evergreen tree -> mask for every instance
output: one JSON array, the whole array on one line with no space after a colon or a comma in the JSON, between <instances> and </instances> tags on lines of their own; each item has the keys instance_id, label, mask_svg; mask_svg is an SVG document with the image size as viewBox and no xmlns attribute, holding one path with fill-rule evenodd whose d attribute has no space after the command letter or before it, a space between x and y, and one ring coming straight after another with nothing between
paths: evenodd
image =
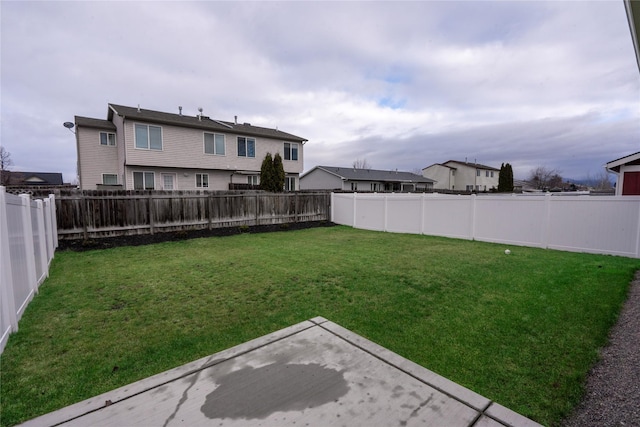
<instances>
[{"instance_id":1,"label":"evergreen tree","mask_svg":"<svg viewBox=\"0 0 640 427\"><path fill-rule=\"evenodd\" d=\"M502 163L499 174L498 192L512 192L514 187L513 182L513 173L511 165L508 163Z\"/></svg>"},{"instance_id":2,"label":"evergreen tree","mask_svg":"<svg viewBox=\"0 0 640 427\"><path fill-rule=\"evenodd\" d=\"M260 188L265 191L273 191L275 176L273 165L273 160L271 154L267 153L263 161L261 166L260 181Z\"/></svg>"},{"instance_id":3,"label":"evergreen tree","mask_svg":"<svg viewBox=\"0 0 640 427\"><path fill-rule=\"evenodd\" d=\"M506 171L505 164L503 163L502 162L501 167L499 172L498 191L499 192L506 192L506 181L507 177L506 176L507 172Z\"/></svg>"},{"instance_id":4,"label":"evergreen tree","mask_svg":"<svg viewBox=\"0 0 640 427\"><path fill-rule=\"evenodd\" d=\"M273 159L273 174L274 174L273 192L282 192L284 189L285 175L282 158L279 153L276 153Z\"/></svg>"},{"instance_id":5,"label":"evergreen tree","mask_svg":"<svg viewBox=\"0 0 640 427\"><path fill-rule=\"evenodd\" d=\"M507 172L507 177L505 185L505 188L507 192L513 192L514 188L514 180L512 167L508 162L505 166L505 168Z\"/></svg>"}]
</instances>

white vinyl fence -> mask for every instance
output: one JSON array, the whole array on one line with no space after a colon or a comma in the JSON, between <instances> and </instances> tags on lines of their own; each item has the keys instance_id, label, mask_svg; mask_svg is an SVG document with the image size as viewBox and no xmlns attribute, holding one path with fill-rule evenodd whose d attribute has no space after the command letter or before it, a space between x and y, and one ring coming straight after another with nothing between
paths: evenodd
<instances>
[{"instance_id":1,"label":"white vinyl fence","mask_svg":"<svg viewBox=\"0 0 640 427\"><path fill-rule=\"evenodd\" d=\"M357 228L381 231L421 234L569 251L617 255L640 259L640 197L631 196L547 195L466 195L419 194L333 193L331 205L332 222Z\"/></svg>"},{"instance_id":2,"label":"white vinyl fence","mask_svg":"<svg viewBox=\"0 0 640 427\"><path fill-rule=\"evenodd\" d=\"M18 322L27 306L37 291L39 286L47 277L50 263L58 244L57 237L55 202L53 194L43 200L31 200L29 195L16 196L5 192L5 187L0 187L0 329L0 353L2 353L10 334L18 329Z\"/></svg>"}]
</instances>

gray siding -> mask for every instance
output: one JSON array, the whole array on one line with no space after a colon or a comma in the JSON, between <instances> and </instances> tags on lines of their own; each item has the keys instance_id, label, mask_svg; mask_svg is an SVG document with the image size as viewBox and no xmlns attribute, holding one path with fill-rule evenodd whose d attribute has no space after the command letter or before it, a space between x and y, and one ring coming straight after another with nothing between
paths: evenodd
<instances>
[{"instance_id":1,"label":"gray siding","mask_svg":"<svg viewBox=\"0 0 640 427\"><path fill-rule=\"evenodd\" d=\"M343 187L343 183L342 179L321 169L315 169L306 174L302 178L301 176L299 184L301 190L306 190L325 189L329 190L338 189L348 189Z\"/></svg>"}]
</instances>

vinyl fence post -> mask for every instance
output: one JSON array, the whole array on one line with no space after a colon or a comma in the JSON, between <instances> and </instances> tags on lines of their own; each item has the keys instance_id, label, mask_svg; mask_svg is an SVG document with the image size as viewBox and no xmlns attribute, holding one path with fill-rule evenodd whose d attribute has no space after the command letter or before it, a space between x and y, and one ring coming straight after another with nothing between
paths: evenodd
<instances>
[{"instance_id":1,"label":"vinyl fence post","mask_svg":"<svg viewBox=\"0 0 640 427\"><path fill-rule=\"evenodd\" d=\"M13 276L11 266L11 257L9 237L8 210L6 196L5 187L0 186L0 325L2 325L0 332L0 354L6 344L10 333L18 329L17 313L15 303L13 288Z\"/></svg>"},{"instance_id":2,"label":"vinyl fence post","mask_svg":"<svg viewBox=\"0 0 640 427\"><path fill-rule=\"evenodd\" d=\"M470 207L471 219L470 236L470 240L475 240L476 234L476 194L472 194L471 197Z\"/></svg>"},{"instance_id":3,"label":"vinyl fence post","mask_svg":"<svg viewBox=\"0 0 640 427\"><path fill-rule=\"evenodd\" d=\"M547 192L545 195L544 203L545 205L545 216L543 220L543 225L542 223L543 231L542 236L543 240L541 244L543 248L548 249L549 245L550 238L551 222L551 193Z\"/></svg>"},{"instance_id":4,"label":"vinyl fence post","mask_svg":"<svg viewBox=\"0 0 640 427\"><path fill-rule=\"evenodd\" d=\"M37 284L33 236L33 232L31 216L31 196L28 194L20 194L22 205L23 229L22 236L24 243L25 257L27 272L28 287L33 293L37 292Z\"/></svg>"},{"instance_id":5,"label":"vinyl fence post","mask_svg":"<svg viewBox=\"0 0 640 427\"><path fill-rule=\"evenodd\" d=\"M38 206L37 215L37 223L39 239L39 247L34 249L40 253L40 259L41 269L44 273L44 277L38 278L43 280L49 275L48 262L48 253L46 243L46 232L47 234L45 223L45 203L41 200L37 200L36 202Z\"/></svg>"},{"instance_id":6,"label":"vinyl fence post","mask_svg":"<svg viewBox=\"0 0 640 427\"><path fill-rule=\"evenodd\" d=\"M352 195L353 199L353 227L356 228L357 228L357 194L355 191Z\"/></svg>"}]
</instances>

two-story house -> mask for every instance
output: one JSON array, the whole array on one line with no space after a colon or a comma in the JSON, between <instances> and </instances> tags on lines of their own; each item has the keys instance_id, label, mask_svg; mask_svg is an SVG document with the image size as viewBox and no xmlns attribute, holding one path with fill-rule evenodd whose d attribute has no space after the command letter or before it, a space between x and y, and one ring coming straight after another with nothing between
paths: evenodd
<instances>
[{"instance_id":1,"label":"two-story house","mask_svg":"<svg viewBox=\"0 0 640 427\"><path fill-rule=\"evenodd\" d=\"M285 173L285 190L292 191L299 188L299 176L303 169L303 147L306 139L275 129L254 126L250 124L215 120L200 114L196 116L183 115L181 106L178 114L174 114L131 107L108 104L107 120L75 116L79 182L82 189L118 188L130 190L228 190L232 184L259 184L261 164L267 153L281 153Z\"/></svg>"},{"instance_id":2,"label":"two-story house","mask_svg":"<svg viewBox=\"0 0 640 427\"><path fill-rule=\"evenodd\" d=\"M440 164L434 164L422 169L422 175L435 181L434 190L441 189L447 190L470 191L482 192L497 189L499 180L499 174L500 170L493 167L480 164L453 160Z\"/></svg>"}]
</instances>

